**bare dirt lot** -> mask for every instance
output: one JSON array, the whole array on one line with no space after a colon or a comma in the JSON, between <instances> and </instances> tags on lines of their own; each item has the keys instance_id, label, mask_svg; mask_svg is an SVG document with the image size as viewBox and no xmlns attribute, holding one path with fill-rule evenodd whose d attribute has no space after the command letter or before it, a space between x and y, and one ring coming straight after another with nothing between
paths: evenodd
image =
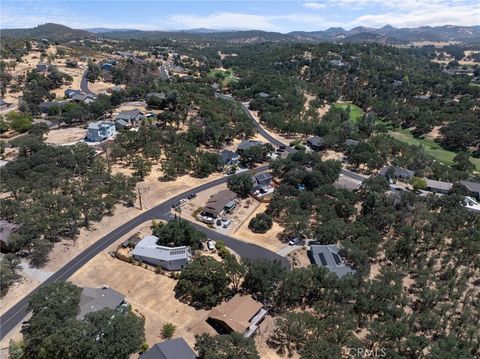
<instances>
[{"instance_id":1,"label":"bare dirt lot","mask_svg":"<svg viewBox=\"0 0 480 359\"><path fill-rule=\"evenodd\" d=\"M79 141L83 140L86 135L86 129L75 127L70 128L65 128L50 130L47 135L45 142L49 144L56 145L62 145L73 144Z\"/></svg>"},{"instance_id":2,"label":"bare dirt lot","mask_svg":"<svg viewBox=\"0 0 480 359\"><path fill-rule=\"evenodd\" d=\"M251 212L240 227L234 232L233 231L233 236L246 242L252 243L260 246L275 252L285 247L286 245L280 238L280 233L283 232L284 228L274 221L273 224L272 229L262 234L258 233L254 233L247 227L250 221L257 213L261 213L265 212L267 205L266 203L260 203L255 210Z\"/></svg>"}]
</instances>

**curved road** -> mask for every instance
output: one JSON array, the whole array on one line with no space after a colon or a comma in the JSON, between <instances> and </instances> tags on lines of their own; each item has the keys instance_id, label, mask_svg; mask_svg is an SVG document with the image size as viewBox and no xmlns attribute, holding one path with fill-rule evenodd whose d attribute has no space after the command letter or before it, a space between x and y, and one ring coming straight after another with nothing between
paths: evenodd
<instances>
[{"instance_id":1,"label":"curved road","mask_svg":"<svg viewBox=\"0 0 480 359\"><path fill-rule=\"evenodd\" d=\"M19 323L23 320L28 313L27 309L30 296L39 288L54 282L65 281L91 259L143 222L155 219L171 220L172 216L170 211L173 203L175 203L191 194L203 191L226 182L229 177L223 177L182 193L143 213L119 227L100 239L74 258L53 274L39 286L13 306L0 317L0 340ZM211 239L224 241L226 245L237 253L243 258L253 260L276 260L289 269L291 265L287 259L262 247L244 242L191 222L197 229L203 232ZM275 146L286 145L265 131L252 115L244 103L241 107L252 120L258 132ZM85 93L94 94L89 90L85 71L81 83L81 90ZM345 175L357 179L363 180L364 178L348 171L343 170ZM268 164L247 172L252 173L268 169ZM286 150L290 153L296 151L287 145ZM219 97L225 98L223 95Z\"/></svg>"},{"instance_id":2,"label":"curved road","mask_svg":"<svg viewBox=\"0 0 480 359\"><path fill-rule=\"evenodd\" d=\"M223 177L182 193L143 213L117 228L93 244L53 274L38 287L41 287L54 282L65 281L92 258L132 230L141 223L154 219L160 219L169 220L173 218L170 212L173 203L178 202L181 198L185 198L190 194L200 192L226 182L229 177ZM253 260L276 260L289 269L291 265L287 259L262 247L244 242L191 222L197 229L203 232L210 238L216 240L223 240L227 246L236 252L243 258ZM28 299L38 288L30 293L2 315L0 318L1 327L0 338L2 338L19 323L24 319L27 314ZM248 172L252 173L268 169L268 165L260 167Z\"/></svg>"},{"instance_id":3,"label":"curved road","mask_svg":"<svg viewBox=\"0 0 480 359\"><path fill-rule=\"evenodd\" d=\"M87 75L87 71L86 69L84 73L83 73L80 85L80 90L86 94L96 95L88 88L88 81L86 75Z\"/></svg>"}]
</instances>

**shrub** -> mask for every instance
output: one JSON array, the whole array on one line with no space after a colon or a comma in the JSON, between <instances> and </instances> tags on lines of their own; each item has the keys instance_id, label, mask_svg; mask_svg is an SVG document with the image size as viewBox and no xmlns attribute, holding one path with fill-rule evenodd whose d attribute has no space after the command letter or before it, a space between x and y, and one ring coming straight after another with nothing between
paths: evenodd
<instances>
[{"instance_id":1,"label":"shrub","mask_svg":"<svg viewBox=\"0 0 480 359\"><path fill-rule=\"evenodd\" d=\"M168 339L172 338L176 329L176 327L174 324L170 323L167 323L163 325L161 332L162 336L164 339Z\"/></svg>"},{"instance_id":2,"label":"shrub","mask_svg":"<svg viewBox=\"0 0 480 359\"><path fill-rule=\"evenodd\" d=\"M251 220L248 226L251 231L255 233L264 233L268 231L268 230L272 228L273 222L272 218L267 214L265 213L259 213L253 218Z\"/></svg>"}]
</instances>

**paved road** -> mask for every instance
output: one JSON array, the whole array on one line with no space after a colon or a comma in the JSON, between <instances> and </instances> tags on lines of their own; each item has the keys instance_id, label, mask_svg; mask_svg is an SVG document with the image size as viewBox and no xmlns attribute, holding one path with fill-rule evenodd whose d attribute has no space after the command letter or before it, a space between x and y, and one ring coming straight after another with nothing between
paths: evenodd
<instances>
[{"instance_id":1,"label":"paved road","mask_svg":"<svg viewBox=\"0 0 480 359\"><path fill-rule=\"evenodd\" d=\"M170 211L173 203L178 202L181 198L185 198L190 194L200 192L226 182L229 177L224 177L202 185L178 195L149 210L144 212L135 218L117 228L93 244L53 274L40 285L43 286L54 282L65 281L92 258L139 225L144 222L156 218L168 220L172 218ZM206 234L210 238L214 240L223 240L225 244L237 253L243 258L253 260L276 260L282 263L285 267L290 268L290 264L287 259L279 255L264 248L238 240L192 222L195 227ZM2 338L19 323L24 319L27 314L28 298L38 289L35 289L6 312L0 318L0 338ZM266 170L269 166L263 166L249 172L251 173Z\"/></svg>"},{"instance_id":2,"label":"paved road","mask_svg":"<svg viewBox=\"0 0 480 359\"><path fill-rule=\"evenodd\" d=\"M258 133L268 140L272 144L278 147L282 145L286 146L286 151L290 153L297 152L294 148L290 147L288 143L285 143L279 140L268 133L254 117L248 109L247 104L240 102L244 111L251 119ZM341 173L345 176L355 180L363 182L367 177L342 168ZM218 96L225 99L232 99L232 97L223 95L224 96Z\"/></svg>"},{"instance_id":3,"label":"paved road","mask_svg":"<svg viewBox=\"0 0 480 359\"><path fill-rule=\"evenodd\" d=\"M84 70L86 71L83 73L80 85L80 90L86 94L96 95L88 88L88 81L86 76L88 70Z\"/></svg>"}]
</instances>

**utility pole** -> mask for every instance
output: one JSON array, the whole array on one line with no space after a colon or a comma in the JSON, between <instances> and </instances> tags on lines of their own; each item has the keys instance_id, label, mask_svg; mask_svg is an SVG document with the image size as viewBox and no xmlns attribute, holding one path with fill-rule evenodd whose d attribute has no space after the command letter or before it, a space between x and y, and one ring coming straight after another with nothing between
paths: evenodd
<instances>
[{"instance_id":1,"label":"utility pole","mask_svg":"<svg viewBox=\"0 0 480 359\"><path fill-rule=\"evenodd\" d=\"M142 200L140 188L139 184L137 187L137 189L139 200L139 205L141 211L143 209Z\"/></svg>"}]
</instances>

